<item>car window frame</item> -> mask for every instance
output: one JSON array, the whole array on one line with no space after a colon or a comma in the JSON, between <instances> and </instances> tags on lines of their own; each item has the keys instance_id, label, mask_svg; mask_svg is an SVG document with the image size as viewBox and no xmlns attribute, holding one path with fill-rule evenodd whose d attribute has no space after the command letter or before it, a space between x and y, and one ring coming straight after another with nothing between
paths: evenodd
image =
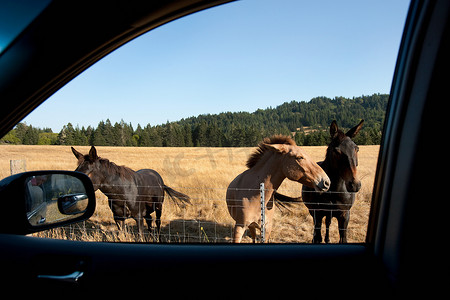
<instances>
[{"instance_id":1,"label":"car window frame","mask_svg":"<svg viewBox=\"0 0 450 300\"><path fill-rule=\"evenodd\" d=\"M390 285L395 284L402 255L405 250L398 245L404 238L406 206L408 193L405 189L412 176L398 171L406 163L411 163L417 153L417 149L410 149L409 154L400 160L400 150L404 150L408 143L401 147L402 141L408 136L407 130L417 128L417 124L412 126L406 121L412 119L420 123L422 113L414 109L416 104L421 108L428 99L428 94L415 90L415 83L420 76L415 76L422 71L422 76L427 76L431 79L433 75L430 69L420 69L420 61L426 66L427 57L423 53L426 37L433 33L439 42L443 35L442 28L440 32L430 31L437 28L427 24L431 20L444 21L448 18L436 17L436 14L449 12L449 3L445 1L427 2L413 1L410 8L397 64L392 91L392 100L389 107L377 171L376 184L373 199L376 204L372 210L370 232L367 245L330 245L317 247L313 245L287 245L282 248L292 252L283 263L282 258L275 254L285 253L278 245L246 246L217 246L173 245L141 245L77 242L57 240L37 239L24 236L8 235L0 235L0 243L6 247L0 247L0 257L7 257L6 270L12 269L11 278L22 278L36 255L48 257L63 255L86 257L98 268L99 275L108 274L112 267L109 258L126 254L138 254L143 258L151 258L153 249L166 253L160 261L137 261L130 257L129 271L140 270L173 258L172 268L163 275L169 274L178 267L195 266L199 269L206 263L215 263L213 268L220 261L225 265L231 261L247 259L253 250L267 254L259 256L256 260L269 259L274 264L279 263L280 268L287 270L287 266L299 261L306 262L313 258L319 261L321 266L336 266L335 262L339 260L354 271L360 263L369 268L373 262L381 275L389 277ZM367 281L374 280L374 285L366 291L373 296L384 287L378 285L377 276L366 278L359 273L356 277ZM322 274L320 278L329 277L327 272L310 270L306 276ZM400 180L403 175L407 176L405 186L398 188L393 182ZM418 273L416 270L404 278L410 279ZM439 290L426 290L429 292L442 293L445 285ZM30 96L28 108L34 105L34 98ZM425 259L420 256L415 256L413 262ZM412 291L405 288L396 291L398 293ZM430 81L420 83L427 89ZM41 91L38 98L49 91ZM24 113L29 109L21 108L20 112ZM414 270L409 267L402 272ZM408 145L417 145L417 140ZM431 275L425 272L422 277ZM426 254L432 253L430 248ZM395 224L401 225L396 229ZM414 285L416 289L422 287ZM296 280L301 276L297 274ZM431 69L436 65L432 64ZM410 285L409 281L404 282Z\"/></svg>"}]
</instances>

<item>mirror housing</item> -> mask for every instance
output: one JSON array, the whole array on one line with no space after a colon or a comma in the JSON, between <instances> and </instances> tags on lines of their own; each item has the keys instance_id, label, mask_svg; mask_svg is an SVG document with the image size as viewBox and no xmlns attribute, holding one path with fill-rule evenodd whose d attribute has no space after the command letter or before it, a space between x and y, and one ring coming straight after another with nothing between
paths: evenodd
<instances>
[{"instance_id":1,"label":"mirror housing","mask_svg":"<svg viewBox=\"0 0 450 300\"><path fill-rule=\"evenodd\" d=\"M27 234L63 226L88 219L95 212L95 195L93 186L89 177L83 173L71 171L35 171L22 173L7 177L0 181L0 206L2 210L0 217L0 233L17 234Z\"/></svg>"}]
</instances>

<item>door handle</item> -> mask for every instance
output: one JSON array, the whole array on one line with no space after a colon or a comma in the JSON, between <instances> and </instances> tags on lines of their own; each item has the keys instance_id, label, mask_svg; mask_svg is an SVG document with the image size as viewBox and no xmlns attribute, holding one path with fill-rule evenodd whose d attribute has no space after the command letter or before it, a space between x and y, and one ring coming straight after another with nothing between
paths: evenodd
<instances>
[{"instance_id":1,"label":"door handle","mask_svg":"<svg viewBox=\"0 0 450 300\"><path fill-rule=\"evenodd\" d=\"M37 275L38 279L54 280L56 281L70 283L77 283L80 278L84 275L84 272L80 271L76 271L72 273L67 275Z\"/></svg>"}]
</instances>

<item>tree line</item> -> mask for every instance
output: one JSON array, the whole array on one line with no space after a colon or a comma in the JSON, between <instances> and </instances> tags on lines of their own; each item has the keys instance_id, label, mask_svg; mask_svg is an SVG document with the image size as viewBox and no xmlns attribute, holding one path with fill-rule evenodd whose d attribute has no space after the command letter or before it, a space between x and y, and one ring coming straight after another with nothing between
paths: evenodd
<instances>
[{"instance_id":1,"label":"tree line","mask_svg":"<svg viewBox=\"0 0 450 300\"><path fill-rule=\"evenodd\" d=\"M20 123L0 140L1 143L33 145L85 145L108 146L159 147L246 147L255 146L265 137L275 134L291 135L299 145L309 146L316 145L326 145L329 141L328 127L332 120L337 120L339 126L345 129L355 126L361 119L366 120L363 129L354 141L360 145L379 144L389 95L383 94L374 95L349 98L339 97L332 99L325 97L316 97L307 102L292 101L284 103L274 108L260 109L252 113L246 112L226 112L218 114L206 114L153 126L148 124L143 128L139 123L136 128L122 120L113 124L110 120L100 121L97 127L84 127L74 126L70 123L64 125L60 133L54 133L48 128L38 128L24 123Z\"/></svg>"}]
</instances>

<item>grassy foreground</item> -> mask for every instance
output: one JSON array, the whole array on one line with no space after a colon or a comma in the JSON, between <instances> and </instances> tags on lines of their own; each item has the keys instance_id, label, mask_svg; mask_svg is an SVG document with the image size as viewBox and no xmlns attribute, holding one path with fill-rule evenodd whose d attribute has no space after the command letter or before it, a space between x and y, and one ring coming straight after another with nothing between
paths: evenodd
<instances>
[{"instance_id":1,"label":"grassy foreground","mask_svg":"<svg viewBox=\"0 0 450 300\"><path fill-rule=\"evenodd\" d=\"M230 242L234 221L228 214L225 200L226 188L235 177L246 169L245 162L255 148L164 148L96 147L99 156L106 158L119 165L125 165L135 170L150 168L159 172L167 185L190 196L193 204L180 208L167 197L163 207L161 237L161 242ZM127 228L125 232L119 232L114 222L106 198L101 192L96 191L97 207L95 214L87 221L64 228L55 229L35 235L45 237L91 241L154 241L152 233L145 230L145 237L138 237L135 221L131 219L127 220ZM38 170L75 170L76 160L71 151L70 146L46 146L0 145L0 179L10 175L10 160L25 159L27 171ZM352 208L348 231L348 242L364 242L366 232L379 146L360 146L358 174L362 182L362 187ZM290 210L276 209L270 243L311 243L313 230L312 218L302 203L290 205ZM278 191L291 196L299 196L301 192L301 184L285 180ZM322 161L325 155L326 146L302 147L315 161ZM333 219L330 231L331 242L337 243L339 239L336 219ZM90 147L80 146L74 148L83 153L87 153ZM250 238L246 235L242 241L251 242Z\"/></svg>"}]
</instances>

